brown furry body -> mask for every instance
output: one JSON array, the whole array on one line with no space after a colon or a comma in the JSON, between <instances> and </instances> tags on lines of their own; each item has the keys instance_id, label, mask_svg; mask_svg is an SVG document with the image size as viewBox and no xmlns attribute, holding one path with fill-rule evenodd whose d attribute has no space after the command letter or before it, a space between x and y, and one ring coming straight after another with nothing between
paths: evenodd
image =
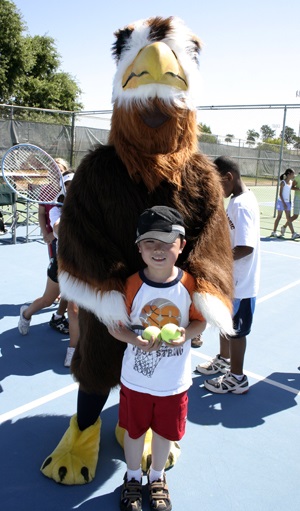
<instances>
[{"instance_id":1,"label":"brown furry body","mask_svg":"<svg viewBox=\"0 0 300 511\"><path fill-rule=\"evenodd\" d=\"M114 112L110 142L112 145L100 147L85 157L77 170L64 205L60 230L59 259L60 269L104 292L112 290L123 291L126 278L144 265L135 245L137 219L145 208L161 204L177 208L185 219L187 244L177 263L191 273L196 279L198 292L208 292L217 296L230 308L232 293L232 258L227 221L223 205L223 197L219 178L212 163L196 150L196 125L194 113L186 112L179 115L173 108L173 117L161 128L154 130L144 125L142 137L140 130L130 129L138 123L137 117L125 125L121 122L124 112ZM120 372L124 345L110 336L106 328L92 313L80 309L80 341L73 358L72 371L84 390L91 392L104 393L119 383Z\"/></svg>"}]
</instances>

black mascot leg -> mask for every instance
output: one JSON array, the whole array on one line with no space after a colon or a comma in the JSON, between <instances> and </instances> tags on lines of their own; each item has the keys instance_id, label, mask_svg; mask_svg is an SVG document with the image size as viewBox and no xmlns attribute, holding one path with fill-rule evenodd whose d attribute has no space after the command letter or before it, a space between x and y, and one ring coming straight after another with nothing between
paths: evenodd
<instances>
[{"instance_id":1,"label":"black mascot leg","mask_svg":"<svg viewBox=\"0 0 300 511\"><path fill-rule=\"evenodd\" d=\"M77 421L79 429L83 431L96 422L109 396L109 393L105 395L95 394L89 394L80 389L79 389L78 393L77 402Z\"/></svg>"}]
</instances>

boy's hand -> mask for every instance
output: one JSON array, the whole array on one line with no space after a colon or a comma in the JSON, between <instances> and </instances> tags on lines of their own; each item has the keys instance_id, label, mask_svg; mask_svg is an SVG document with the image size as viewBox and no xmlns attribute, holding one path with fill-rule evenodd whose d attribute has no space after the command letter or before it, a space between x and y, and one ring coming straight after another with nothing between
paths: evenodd
<instances>
[{"instance_id":1,"label":"boy's hand","mask_svg":"<svg viewBox=\"0 0 300 511\"><path fill-rule=\"evenodd\" d=\"M140 335L139 337L138 335L137 340L138 341L136 345L144 351L147 352L157 351L161 346L162 342L162 340L154 337L153 335L150 340L147 340L143 339Z\"/></svg>"},{"instance_id":2,"label":"boy's hand","mask_svg":"<svg viewBox=\"0 0 300 511\"><path fill-rule=\"evenodd\" d=\"M175 347L183 345L186 341L185 328L181 327L178 327L177 329L181 334L182 335L178 338L173 340L169 340L168 342L165 342L165 344L170 345Z\"/></svg>"},{"instance_id":3,"label":"boy's hand","mask_svg":"<svg viewBox=\"0 0 300 511\"><path fill-rule=\"evenodd\" d=\"M162 340L153 337L149 340L144 339L140 336L136 335L133 331L128 329L125 325L119 324L118 328L108 328L109 333L118 340L130 344L134 345L138 347L144 351L149 352L155 351L159 349L161 345Z\"/></svg>"}]
</instances>

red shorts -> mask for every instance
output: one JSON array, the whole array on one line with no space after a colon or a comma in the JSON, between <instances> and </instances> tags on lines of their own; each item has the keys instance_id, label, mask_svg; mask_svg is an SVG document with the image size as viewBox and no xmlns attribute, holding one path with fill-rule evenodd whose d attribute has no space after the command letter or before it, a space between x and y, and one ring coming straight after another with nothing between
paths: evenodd
<instances>
[{"instance_id":1,"label":"red shorts","mask_svg":"<svg viewBox=\"0 0 300 511\"><path fill-rule=\"evenodd\" d=\"M150 428L159 435L171 441L176 441L181 439L184 435L187 416L188 395L186 391L179 394L168 396L153 396L149 394L141 393L131 390L121 384L119 412L119 425L126 430L131 438L136 439L141 436Z\"/></svg>"}]
</instances>

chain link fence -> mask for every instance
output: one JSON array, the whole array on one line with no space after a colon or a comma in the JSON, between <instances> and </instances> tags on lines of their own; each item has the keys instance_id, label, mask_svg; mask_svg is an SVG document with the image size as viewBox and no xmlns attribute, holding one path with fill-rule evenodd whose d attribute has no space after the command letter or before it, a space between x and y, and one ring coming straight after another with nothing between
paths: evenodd
<instances>
[{"instance_id":1,"label":"chain link fence","mask_svg":"<svg viewBox=\"0 0 300 511\"><path fill-rule=\"evenodd\" d=\"M300 173L300 148L286 143L284 137L286 128L292 128L298 137L300 136L300 104L283 105L274 105L202 106L197 108L198 122L209 127L212 133L203 133L199 138L199 149L212 160L221 155L227 155L237 160L245 183L255 191L262 213L273 217L275 210L275 204L278 193L280 175L287 167L292 167L296 173ZM59 157L66 159L75 170L86 153L100 144L107 144L112 110L81 112L72 112L19 107L8 105L0 105L0 158L13 145L19 143L30 143L39 146L54 158ZM258 138L254 140L247 140L248 129L258 133L265 124L274 131L278 144L267 143ZM6 185L0 179L0 209L12 217L12 211L6 211L11 206L18 210L18 199L12 198L12 205L8 204ZM37 222L37 216L30 211L30 222ZM21 218L28 223L28 219L23 213L23 206ZM237 131L240 136L234 136Z\"/></svg>"}]
</instances>

